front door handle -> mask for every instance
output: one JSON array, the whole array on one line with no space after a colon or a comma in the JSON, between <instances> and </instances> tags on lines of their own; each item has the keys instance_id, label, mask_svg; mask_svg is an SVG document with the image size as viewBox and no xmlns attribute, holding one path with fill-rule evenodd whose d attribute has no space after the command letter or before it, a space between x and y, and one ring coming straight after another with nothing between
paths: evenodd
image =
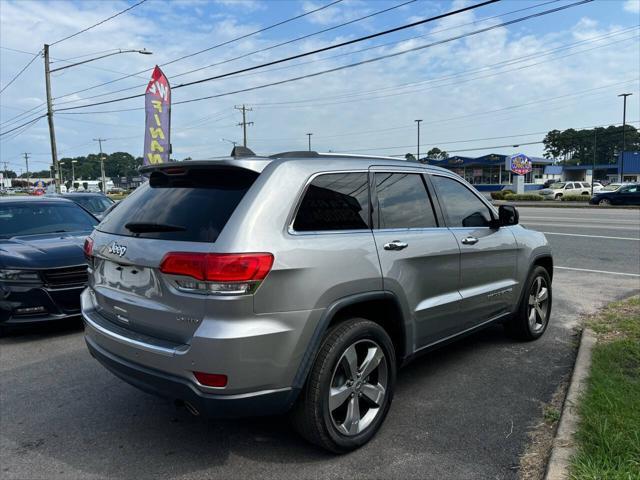
<instances>
[{"instance_id":1,"label":"front door handle","mask_svg":"<svg viewBox=\"0 0 640 480\"><path fill-rule=\"evenodd\" d=\"M393 241L385 244L384 247L385 250L401 250L407 247L408 245L407 243L396 240Z\"/></svg>"},{"instance_id":2,"label":"front door handle","mask_svg":"<svg viewBox=\"0 0 640 480\"><path fill-rule=\"evenodd\" d=\"M461 242L466 245L473 245L477 243L478 241L477 237L469 236L462 239Z\"/></svg>"}]
</instances>

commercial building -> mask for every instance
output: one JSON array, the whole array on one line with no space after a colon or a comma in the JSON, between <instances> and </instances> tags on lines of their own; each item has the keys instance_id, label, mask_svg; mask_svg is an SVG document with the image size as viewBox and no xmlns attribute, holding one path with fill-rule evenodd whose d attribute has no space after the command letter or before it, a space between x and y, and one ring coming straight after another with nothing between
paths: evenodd
<instances>
[{"instance_id":1,"label":"commercial building","mask_svg":"<svg viewBox=\"0 0 640 480\"><path fill-rule=\"evenodd\" d=\"M617 163L608 164L596 163L595 166L591 163L571 165L552 165L545 168L545 175L553 175L560 181L582 181L591 182L592 178L596 180L619 181L621 172L623 175L623 181L630 182L635 182L640 181L640 152L636 151L627 151L618 156Z\"/></svg>"},{"instance_id":2,"label":"commercial building","mask_svg":"<svg viewBox=\"0 0 640 480\"><path fill-rule=\"evenodd\" d=\"M481 190L498 190L504 185L512 185L512 172L505 170L505 162L511 155L491 153L480 157L453 156L442 160L422 159L430 164L446 168L456 173ZM537 157L529 157L532 164L532 170L525 175L524 182L535 189L537 185L541 185L548 179L555 179L555 177L545 177L545 168L553 165L556 160Z\"/></svg>"},{"instance_id":3,"label":"commercial building","mask_svg":"<svg viewBox=\"0 0 640 480\"><path fill-rule=\"evenodd\" d=\"M559 160L536 157L529 157L532 164L532 170L524 176L525 190L534 190L540 188L542 184L548 180L569 181L580 181L591 182L592 178L598 180L618 181L622 170L625 182L640 181L640 152L634 151L627 151L618 156L617 163L608 164L598 163L594 167L593 163L569 165L561 165ZM422 159L423 162L443 167L458 174L482 191L488 191L499 190L504 186L513 184L513 173L505 169L505 161L510 155L492 153L484 156L474 157L454 156L443 160L427 159Z\"/></svg>"}]
</instances>

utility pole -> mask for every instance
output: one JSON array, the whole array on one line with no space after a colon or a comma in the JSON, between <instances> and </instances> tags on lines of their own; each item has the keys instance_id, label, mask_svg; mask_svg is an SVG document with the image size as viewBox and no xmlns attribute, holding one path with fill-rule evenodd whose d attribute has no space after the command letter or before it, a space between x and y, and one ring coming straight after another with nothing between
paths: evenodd
<instances>
[{"instance_id":1,"label":"utility pole","mask_svg":"<svg viewBox=\"0 0 640 480\"><path fill-rule=\"evenodd\" d=\"M252 111L252 108L247 108L244 104L241 106L234 106L235 109L243 111L242 112L242 122L237 125L243 127L243 143L244 147L247 147L247 131L246 127L249 125L253 125L255 123L253 122L247 122L246 119L246 112L248 111Z\"/></svg>"},{"instance_id":2,"label":"utility pole","mask_svg":"<svg viewBox=\"0 0 640 480\"><path fill-rule=\"evenodd\" d=\"M624 154L626 147L626 105L627 97L632 95L632 93L625 93L617 95L623 98L623 121L622 144L622 153L620 159L620 181L623 182L624 176L623 178L624 166Z\"/></svg>"},{"instance_id":3,"label":"utility pole","mask_svg":"<svg viewBox=\"0 0 640 480\"><path fill-rule=\"evenodd\" d=\"M55 171L55 189L57 193L60 193L60 167L58 163L57 149L53 116L53 112L51 88L50 68L49 45L45 43L44 48L45 78L46 89L47 109L47 114L49 130L51 149L52 161Z\"/></svg>"},{"instance_id":4,"label":"utility pole","mask_svg":"<svg viewBox=\"0 0 640 480\"><path fill-rule=\"evenodd\" d=\"M106 183L104 165L104 158L102 150L102 142L107 140L108 139L99 138L95 139L95 137L93 140L99 142L100 158L101 171L102 185L102 192L106 194Z\"/></svg>"},{"instance_id":5,"label":"utility pole","mask_svg":"<svg viewBox=\"0 0 640 480\"><path fill-rule=\"evenodd\" d=\"M592 173L591 186L591 196L593 196L594 180L595 175L596 159L597 137L597 128L594 128L594 136L593 157Z\"/></svg>"},{"instance_id":6,"label":"utility pole","mask_svg":"<svg viewBox=\"0 0 640 480\"><path fill-rule=\"evenodd\" d=\"M417 119L413 121L416 122L417 126L417 155L416 159L419 163L420 161L420 123L424 120L420 119Z\"/></svg>"},{"instance_id":7,"label":"utility pole","mask_svg":"<svg viewBox=\"0 0 640 480\"><path fill-rule=\"evenodd\" d=\"M29 158L29 154L30 153L26 152L22 155L24 155L26 166L26 175L27 185L27 189L29 189L30 185L30 180L29 182L30 177L28 160Z\"/></svg>"},{"instance_id":8,"label":"utility pole","mask_svg":"<svg viewBox=\"0 0 640 480\"><path fill-rule=\"evenodd\" d=\"M308 151L311 151L311 135L312 137L313 133L306 133L306 134L308 137Z\"/></svg>"},{"instance_id":9,"label":"utility pole","mask_svg":"<svg viewBox=\"0 0 640 480\"><path fill-rule=\"evenodd\" d=\"M71 160L72 174L72 186L73 188L73 183L75 183L75 177L74 164L77 163L77 160Z\"/></svg>"}]
</instances>

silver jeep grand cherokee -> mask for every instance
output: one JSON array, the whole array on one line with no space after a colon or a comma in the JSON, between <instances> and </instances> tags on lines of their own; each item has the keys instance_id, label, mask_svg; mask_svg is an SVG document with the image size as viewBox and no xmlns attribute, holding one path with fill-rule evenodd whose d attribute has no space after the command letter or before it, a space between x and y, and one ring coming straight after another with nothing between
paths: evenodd
<instances>
[{"instance_id":1,"label":"silver jeep grand cherokee","mask_svg":"<svg viewBox=\"0 0 640 480\"><path fill-rule=\"evenodd\" d=\"M519 226L517 210L506 205L497 210L462 179L445 169L381 157L359 157L296 151L263 158L238 148L231 157L210 161L190 161L142 168L149 181L117 206L97 227L84 246L89 265L89 287L81 294L87 345L93 356L117 376L143 390L184 402L190 410L216 417L290 412L295 427L307 440L337 453L363 446L377 432L391 405L398 367L425 351L496 322L504 323L507 331L522 340L537 340L547 328L551 307L552 254L543 234Z\"/></svg>"}]
</instances>

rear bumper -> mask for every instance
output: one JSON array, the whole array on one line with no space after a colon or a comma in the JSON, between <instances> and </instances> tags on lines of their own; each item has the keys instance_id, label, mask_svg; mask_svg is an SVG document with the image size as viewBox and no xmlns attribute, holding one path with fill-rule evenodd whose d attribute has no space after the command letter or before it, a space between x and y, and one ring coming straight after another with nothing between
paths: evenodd
<instances>
[{"instance_id":1,"label":"rear bumper","mask_svg":"<svg viewBox=\"0 0 640 480\"><path fill-rule=\"evenodd\" d=\"M200 413L208 417L232 417L270 415L284 413L290 409L298 394L298 390L289 388L230 395L220 395L205 393L199 390L188 380L157 371L121 358L103 349L89 337L85 337L89 351L101 364L118 377L130 384L146 392L174 400L179 400L188 403Z\"/></svg>"}]
</instances>

